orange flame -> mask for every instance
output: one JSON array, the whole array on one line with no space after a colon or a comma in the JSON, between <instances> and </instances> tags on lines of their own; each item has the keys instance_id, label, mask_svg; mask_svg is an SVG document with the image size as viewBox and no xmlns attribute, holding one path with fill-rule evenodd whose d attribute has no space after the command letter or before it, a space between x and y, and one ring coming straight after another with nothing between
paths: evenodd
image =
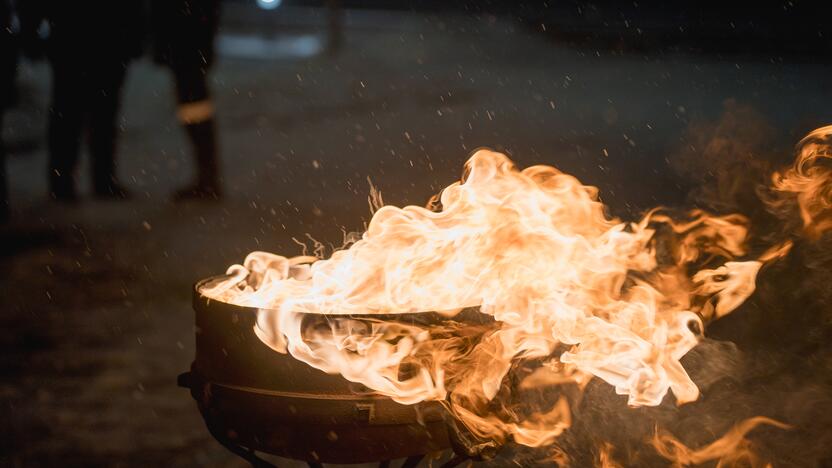
<instances>
[{"instance_id":1,"label":"orange flame","mask_svg":"<svg viewBox=\"0 0 832 468\"><path fill-rule=\"evenodd\" d=\"M792 167L782 172L774 173L772 180L772 188L782 196L769 202L775 210L782 210L787 207L789 198L796 200L805 232L811 238L817 238L824 232L832 228L832 164L832 125L814 130L798 143L796 159Z\"/></svg>"},{"instance_id":2,"label":"orange flame","mask_svg":"<svg viewBox=\"0 0 832 468\"><path fill-rule=\"evenodd\" d=\"M771 466L762 462L750 448L750 443L744 436L760 424L767 424L783 429L790 429L790 426L765 417L758 416L744 420L735 426L719 439L702 448L695 450L688 447L669 434L663 434L657 431L651 442L657 452L678 466L697 465L709 461L718 460L717 467L738 466L749 466L754 467Z\"/></svg>"},{"instance_id":3,"label":"orange flame","mask_svg":"<svg viewBox=\"0 0 832 468\"><path fill-rule=\"evenodd\" d=\"M779 255L770 251L758 260L735 260L746 253L748 222L742 215L713 216L701 211L690 212L681 223L657 208L635 223L609 218L594 189L550 166L532 166L521 171L503 154L480 149L466 162L464 179L447 187L427 208L383 206L376 211L360 241L322 261L314 257L287 258L263 252L252 252L243 264L230 267L228 279L203 291L207 296L259 309L256 332L263 342L325 372L338 374L406 405L426 400L442 400L474 436L501 441L509 438L531 447L549 444L571 424L570 406L562 395L551 406L522 417L506 405L494 405L504 379L515 362L538 368L519 387L583 387L593 375L607 382L633 406L658 405L670 390L679 404L697 400L699 392L679 360L695 346L706 321L729 314L754 291L756 275L763 263ZM390 319L391 315L436 311L451 319L466 308L475 308L490 321L474 326L452 322L422 326ZM311 328L305 318L323 315L328 319Z\"/></svg>"},{"instance_id":4,"label":"orange flame","mask_svg":"<svg viewBox=\"0 0 832 468\"><path fill-rule=\"evenodd\" d=\"M614 447L609 442L605 442L600 446L598 462L596 465L599 468L622 468L622 465L615 460L612 454L613 454Z\"/></svg>"}]
</instances>

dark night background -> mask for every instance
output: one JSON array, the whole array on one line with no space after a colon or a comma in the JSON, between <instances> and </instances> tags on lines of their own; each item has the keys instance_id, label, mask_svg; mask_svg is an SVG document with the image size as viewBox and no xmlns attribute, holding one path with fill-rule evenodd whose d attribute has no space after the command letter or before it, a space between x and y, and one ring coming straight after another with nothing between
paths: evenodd
<instances>
[{"instance_id":1,"label":"dark night background","mask_svg":"<svg viewBox=\"0 0 832 468\"><path fill-rule=\"evenodd\" d=\"M0 233L0 466L246 466L211 439L187 391L176 386L176 376L188 368L194 355L191 286L197 279L220 273L254 249L295 255L307 233L326 244L340 244L343 229L358 230L368 219L368 177L390 205L419 204L458 178L471 151L484 145L509 153L520 167L541 163L553 165L596 187L614 215L632 219L654 205L713 207L725 179L743 178L759 168L748 159L773 168L791 163L793 145L811 129L832 123L832 21L820 2L759 2L753 7L728 2L428 1L342 1L339 8L341 45L337 51L327 50L331 12L323 2L286 0L275 10L259 9L254 0L224 2L212 87L219 121L224 198L217 202L172 203L168 194L192 174L188 145L175 117L170 75L145 56L130 66L120 119L119 176L135 194L129 201L100 201L87 197L86 166L81 167L80 204L57 204L47 199L45 128L50 81L48 64L21 59L17 75L17 99L3 121L10 196L10 216ZM688 440L701 445L761 408L792 423L813 422L784 437L771 428L760 431L779 466L822 466L830 460L829 383L828 321L807 319L799 323L815 341L800 350L808 367L768 388L762 362L776 367L785 360L771 336L803 337L791 320L759 318L766 301L779 301L776 272L784 273L801 295L800 310L825 312L826 247L801 247L789 264L762 278L761 293L713 332L738 344L720 373L739 365L736 353L748 353L748 385L711 379L721 392L745 395L726 407L705 403L707 433ZM612 416L596 412L589 409L585 421L607 421L603 432L613 440L626 424L625 407ZM724 359L712 343L690 356L692 365ZM806 404L803 408L777 407L793 397ZM589 392L612 400L601 386ZM681 410L687 428L694 410ZM669 419L673 405L656 413ZM806 272L801 259L819 266ZM568 440L579 454L582 440Z\"/></svg>"}]
</instances>

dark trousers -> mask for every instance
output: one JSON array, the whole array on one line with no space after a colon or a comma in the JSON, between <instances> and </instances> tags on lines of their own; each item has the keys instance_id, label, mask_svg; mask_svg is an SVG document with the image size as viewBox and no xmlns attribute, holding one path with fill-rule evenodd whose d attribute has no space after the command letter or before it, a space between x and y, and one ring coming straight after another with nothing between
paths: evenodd
<instances>
[{"instance_id":1,"label":"dark trousers","mask_svg":"<svg viewBox=\"0 0 832 468\"><path fill-rule=\"evenodd\" d=\"M8 184L6 162L6 149L4 140L2 138L4 116L7 108L11 106L14 100L15 79L17 62L17 51L11 39L10 35L0 32L0 223L5 222L9 215L8 192Z\"/></svg>"},{"instance_id":2,"label":"dark trousers","mask_svg":"<svg viewBox=\"0 0 832 468\"><path fill-rule=\"evenodd\" d=\"M94 187L97 192L107 192L115 182L115 153L117 134L116 120L118 115L125 76L125 63L119 60L101 60L95 63L83 64L54 59L52 63L53 79L52 87L53 93L49 121L49 176L51 191L59 194L74 190L73 176L78 163L81 139L85 128L88 132L90 153L92 160L92 172Z\"/></svg>"},{"instance_id":3,"label":"dark trousers","mask_svg":"<svg viewBox=\"0 0 832 468\"><path fill-rule=\"evenodd\" d=\"M177 95L177 100L179 104L190 103L210 99L209 90L207 84L207 76L208 70L204 64L197 60L179 60L171 63L170 68L173 74L175 82Z\"/></svg>"},{"instance_id":4,"label":"dark trousers","mask_svg":"<svg viewBox=\"0 0 832 468\"><path fill-rule=\"evenodd\" d=\"M203 61L195 59L172 60L169 64L175 80L179 119L186 130L194 148L195 161L197 165L197 186L214 190L219 190L219 173L217 155L216 126L213 107L207 83L207 66Z\"/></svg>"},{"instance_id":5,"label":"dark trousers","mask_svg":"<svg viewBox=\"0 0 832 468\"><path fill-rule=\"evenodd\" d=\"M5 222L9 217L10 210L8 196L8 190L6 160L6 152L5 143L2 139L3 123L3 118L5 111L4 105L0 102L0 223Z\"/></svg>"}]
</instances>

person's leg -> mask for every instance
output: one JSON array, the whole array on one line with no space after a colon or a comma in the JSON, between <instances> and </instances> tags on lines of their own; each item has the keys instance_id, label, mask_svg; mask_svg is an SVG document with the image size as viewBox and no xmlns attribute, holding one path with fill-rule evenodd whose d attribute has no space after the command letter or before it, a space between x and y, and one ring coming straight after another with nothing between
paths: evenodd
<instances>
[{"instance_id":1,"label":"person's leg","mask_svg":"<svg viewBox=\"0 0 832 468\"><path fill-rule=\"evenodd\" d=\"M2 138L3 124L3 117L5 113L5 105L0 102L0 224L4 223L8 220L10 209L8 201L8 187L7 180L6 157L6 152L5 143Z\"/></svg>"},{"instance_id":2,"label":"person's leg","mask_svg":"<svg viewBox=\"0 0 832 468\"><path fill-rule=\"evenodd\" d=\"M328 13L328 21L327 42L326 49L329 54L334 56L339 52L344 42L343 13L343 6L341 0L327 0L326 2Z\"/></svg>"},{"instance_id":3,"label":"person's leg","mask_svg":"<svg viewBox=\"0 0 832 468\"><path fill-rule=\"evenodd\" d=\"M0 224L5 223L9 219L10 211L8 195L9 195L6 162L6 151L5 142L2 137L4 117L7 108L11 106L14 100L15 90L15 81L17 61L17 52L11 39L10 35L3 35L0 39Z\"/></svg>"},{"instance_id":4,"label":"person's leg","mask_svg":"<svg viewBox=\"0 0 832 468\"><path fill-rule=\"evenodd\" d=\"M187 133L192 145L197 166L197 179L195 183L178 191L174 196L179 199L194 198L219 198L221 191L220 187L217 154L216 129L213 103L208 92L206 72L202 64L197 61L188 61L171 66L175 79L178 99L177 116Z\"/></svg>"},{"instance_id":5,"label":"person's leg","mask_svg":"<svg viewBox=\"0 0 832 468\"><path fill-rule=\"evenodd\" d=\"M120 107L121 96L125 75L125 65L120 61L114 61L110 63L101 63L97 65L96 77L92 79L92 87L90 91L90 146L93 187L96 195L100 197L110 197L123 198L128 195L127 191L118 183L115 171L115 157L118 133L117 119Z\"/></svg>"},{"instance_id":6,"label":"person's leg","mask_svg":"<svg viewBox=\"0 0 832 468\"><path fill-rule=\"evenodd\" d=\"M83 72L69 64L52 62L52 103L49 112L48 137L49 163L48 174L50 193L52 198L63 201L73 201L77 198L75 187L74 174L78 159L83 119Z\"/></svg>"}]
</instances>

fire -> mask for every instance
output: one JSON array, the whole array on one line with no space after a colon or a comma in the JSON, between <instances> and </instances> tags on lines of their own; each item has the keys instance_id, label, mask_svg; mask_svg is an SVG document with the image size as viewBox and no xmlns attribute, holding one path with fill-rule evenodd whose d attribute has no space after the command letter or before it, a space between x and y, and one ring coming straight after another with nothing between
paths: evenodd
<instances>
[{"instance_id":1,"label":"fire","mask_svg":"<svg viewBox=\"0 0 832 468\"><path fill-rule=\"evenodd\" d=\"M805 232L810 238L816 238L832 227L832 166L828 163L832 162L832 125L814 130L797 145L797 155L793 166L785 171L775 173L772 178L772 187L776 197L769 202L774 209L779 211L788 210L792 203L792 199L796 201Z\"/></svg>"},{"instance_id":2,"label":"fire","mask_svg":"<svg viewBox=\"0 0 832 468\"><path fill-rule=\"evenodd\" d=\"M670 393L678 404L695 401L700 393L679 360L697 344L708 322L729 314L754 292L756 275L764 264L788 253L789 240L756 255L747 248L749 221L741 215L716 216L699 210L680 214L657 208L633 223L609 217L596 189L552 167L540 165L518 170L504 154L480 149L467 162L462 180L447 187L425 207L379 207L361 238L324 260L315 256L288 257L253 251L242 264L229 267L227 278L202 291L209 297L259 309L255 333L266 344L325 372L340 375L406 405L428 400L440 400L471 435L482 441L514 441L531 447L550 444L571 425L570 398L594 376L608 383L633 406L656 406ZM814 145L801 154L795 168L775 177L775 189L795 192L808 230L814 234L829 227L829 168L811 165L824 154ZM552 399L541 407L519 410L516 394L543 388L551 390ZM680 445L659 438L669 457L683 463L711 455L683 452ZM504 392L506 375L517 365L531 370L513 392ZM398 318L433 311L444 319L428 322ZM807 138L831 132L828 126Z\"/></svg>"},{"instance_id":3,"label":"fire","mask_svg":"<svg viewBox=\"0 0 832 468\"><path fill-rule=\"evenodd\" d=\"M704 447L696 450L689 448L670 435L657 431L651 442L657 452L669 460L673 461L675 466L682 466L697 465L709 461L718 460L717 467L736 466L763 466L763 464L751 449L749 442L745 437L747 433L762 424L772 425L781 429L789 429L789 426L769 418L759 416L742 421L720 438Z\"/></svg>"}]
</instances>

